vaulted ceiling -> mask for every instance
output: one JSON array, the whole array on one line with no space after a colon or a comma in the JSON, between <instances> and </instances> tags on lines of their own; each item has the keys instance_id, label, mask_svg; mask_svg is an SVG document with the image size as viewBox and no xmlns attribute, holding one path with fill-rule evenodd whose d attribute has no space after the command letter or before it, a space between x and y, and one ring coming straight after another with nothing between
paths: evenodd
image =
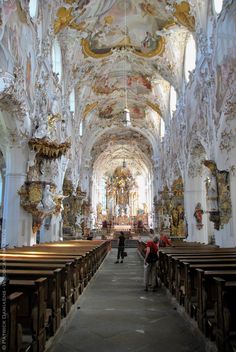
<instances>
[{"instance_id":1,"label":"vaulted ceiling","mask_svg":"<svg viewBox=\"0 0 236 352\"><path fill-rule=\"evenodd\" d=\"M120 159L125 158L141 160L148 166L147 158L151 161L160 140L160 117L168 123L170 114L169 105L171 84L179 93L183 74L183 62L187 35L195 29L195 20L191 13L191 9L188 1L159 0L64 0L61 7L57 9L54 21L54 30L58 37L63 51L64 61L71 64L67 67L67 78L71 83L71 87L75 86L76 96L76 118L79 123L83 118L85 129L83 138L86 145L84 149L84 158L90 160L92 167L98 159L102 166L109 161L113 168L120 164ZM128 129L121 124L126 97L131 116L132 127Z\"/></svg>"}]
</instances>

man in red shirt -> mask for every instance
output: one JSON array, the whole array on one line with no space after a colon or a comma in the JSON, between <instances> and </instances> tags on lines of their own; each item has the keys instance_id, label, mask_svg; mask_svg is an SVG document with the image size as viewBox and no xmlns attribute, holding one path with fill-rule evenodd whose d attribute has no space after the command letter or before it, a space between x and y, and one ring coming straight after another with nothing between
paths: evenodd
<instances>
[{"instance_id":1,"label":"man in red shirt","mask_svg":"<svg viewBox=\"0 0 236 352\"><path fill-rule=\"evenodd\" d=\"M149 281L151 283L151 287L153 291L155 291L157 286L157 270L158 252L159 242L158 244L159 239L158 236L154 236L153 239L148 241L146 245L146 252L144 260L144 279L145 291L149 291L148 290Z\"/></svg>"}]
</instances>

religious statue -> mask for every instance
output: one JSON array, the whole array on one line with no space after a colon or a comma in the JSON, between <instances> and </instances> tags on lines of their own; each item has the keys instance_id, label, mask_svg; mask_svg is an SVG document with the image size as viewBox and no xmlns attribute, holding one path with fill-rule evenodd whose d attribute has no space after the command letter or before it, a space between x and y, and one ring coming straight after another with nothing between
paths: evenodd
<instances>
[{"instance_id":1,"label":"religious statue","mask_svg":"<svg viewBox=\"0 0 236 352\"><path fill-rule=\"evenodd\" d=\"M91 212L90 216L91 228L94 229L95 228L96 218L94 210L93 212Z\"/></svg>"},{"instance_id":2,"label":"religious statue","mask_svg":"<svg viewBox=\"0 0 236 352\"><path fill-rule=\"evenodd\" d=\"M69 203L67 203L64 205L63 214L63 221L64 225L69 225L69 223L68 216L70 211L70 207Z\"/></svg>"},{"instance_id":3,"label":"religious statue","mask_svg":"<svg viewBox=\"0 0 236 352\"><path fill-rule=\"evenodd\" d=\"M46 138L48 135L48 123L47 116L44 117L43 114L40 114L38 120L38 126L36 128L34 135L34 137L39 139Z\"/></svg>"},{"instance_id":4,"label":"religious statue","mask_svg":"<svg viewBox=\"0 0 236 352\"><path fill-rule=\"evenodd\" d=\"M128 204L126 204L125 209L125 214L128 218L130 215L130 208Z\"/></svg>"},{"instance_id":5,"label":"religious statue","mask_svg":"<svg viewBox=\"0 0 236 352\"><path fill-rule=\"evenodd\" d=\"M144 214L148 214L148 207L146 203L143 203Z\"/></svg>"},{"instance_id":6,"label":"religious statue","mask_svg":"<svg viewBox=\"0 0 236 352\"><path fill-rule=\"evenodd\" d=\"M43 196L41 202L37 205L37 209L42 211L49 212L53 211L55 209L56 205L56 204L53 199L54 195L50 190L50 186L51 185L47 184L44 189L43 194Z\"/></svg>"},{"instance_id":7,"label":"religious statue","mask_svg":"<svg viewBox=\"0 0 236 352\"><path fill-rule=\"evenodd\" d=\"M36 120L37 122L36 129L33 137L40 139L48 137L48 117L47 119L48 111L48 101L46 96L43 96L41 102L40 101L40 106L37 110L38 115Z\"/></svg>"},{"instance_id":8,"label":"religious statue","mask_svg":"<svg viewBox=\"0 0 236 352\"><path fill-rule=\"evenodd\" d=\"M218 209L218 196L216 179L215 175L211 174L210 177L207 178L206 183L207 197L209 204L210 211L217 211Z\"/></svg>"},{"instance_id":9,"label":"religious statue","mask_svg":"<svg viewBox=\"0 0 236 352\"><path fill-rule=\"evenodd\" d=\"M177 209L175 208L173 208L171 212L172 222L172 224L174 227L178 227L179 221L179 213Z\"/></svg>"},{"instance_id":10,"label":"religious statue","mask_svg":"<svg viewBox=\"0 0 236 352\"><path fill-rule=\"evenodd\" d=\"M185 225L184 212L184 208L182 204L178 204L177 206L177 210L179 215L178 214L179 220L179 222L177 232L177 236L184 236L185 232Z\"/></svg>"},{"instance_id":11,"label":"religious statue","mask_svg":"<svg viewBox=\"0 0 236 352\"><path fill-rule=\"evenodd\" d=\"M30 168L34 166L35 164L35 158L37 153L32 149L29 151L29 158L27 164L27 173L29 172Z\"/></svg>"},{"instance_id":12,"label":"religious statue","mask_svg":"<svg viewBox=\"0 0 236 352\"><path fill-rule=\"evenodd\" d=\"M170 218L168 214L164 215L163 216L163 229L169 229L170 227Z\"/></svg>"},{"instance_id":13,"label":"religious statue","mask_svg":"<svg viewBox=\"0 0 236 352\"><path fill-rule=\"evenodd\" d=\"M118 204L116 204L115 209L115 216L118 217L120 212L120 208Z\"/></svg>"},{"instance_id":14,"label":"religious statue","mask_svg":"<svg viewBox=\"0 0 236 352\"><path fill-rule=\"evenodd\" d=\"M98 222L101 221L102 221L102 205L103 204L99 203L97 205L97 218Z\"/></svg>"},{"instance_id":15,"label":"religious statue","mask_svg":"<svg viewBox=\"0 0 236 352\"><path fill-rule=\"evenodd\" d=\"M82 214L78 214L76 217L76 224L80 229L81 227L81 225L84 219L84 216Z\"/></svg>"},{"instance_id":16,"label":"religious statue","mask_svg":"<svg viewBox=\"0 0 236 352\"><path fill-rule=\"evenodd\" d=\"M204 212L203 211L201 205L201 203L197 203L196 207L195 208L194 216L196 220L196 226L199 230L203 227L202 218Z\"/></svg>"}]
</instances>

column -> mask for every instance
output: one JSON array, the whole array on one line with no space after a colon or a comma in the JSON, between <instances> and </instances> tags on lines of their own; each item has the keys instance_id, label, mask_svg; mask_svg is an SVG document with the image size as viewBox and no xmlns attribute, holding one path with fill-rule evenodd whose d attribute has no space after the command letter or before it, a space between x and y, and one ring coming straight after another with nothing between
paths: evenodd
<instances>
[{"instance_id":1,"label":"column","mask_svg":"<svg viewBox=\"0 0 236 352\"><path fill-rule=\"evenodd\" d=\"M18 145L14 145L7 148L6 159L6 172L4 196L2 236L2 247L7 245L10 247L14 246L29 245L35 243L36 238L34 238L32 231L32 215L24 211L20 204L20 197L18 192L26 179L27 148Z\"/></svg>"}]
</instances>

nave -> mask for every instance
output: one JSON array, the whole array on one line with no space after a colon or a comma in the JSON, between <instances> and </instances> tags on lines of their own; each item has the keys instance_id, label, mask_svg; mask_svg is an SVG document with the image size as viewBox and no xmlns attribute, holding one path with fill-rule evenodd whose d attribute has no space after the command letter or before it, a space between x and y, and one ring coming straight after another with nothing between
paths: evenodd
<instances>
[{"instance_id":1,"label":"nave","mask_svg":"<svg viewBox=\"0 0 236 352\"><path fill-rule=\"evenodd\" d=\"M177 304L173 302L167 294L165 288L160 288L155 292L143 292L143 261L135 248L128 248L128 255L123 264L114 264L118 249L112 249L109 253L93 278L77 302L78 309L74 311L67 323L59 331L47 352L83 352L87 351L116 352L189 352L205 352L205 343L201 334L190 322L181 315Z\"/></svg>"}]
</instances>

